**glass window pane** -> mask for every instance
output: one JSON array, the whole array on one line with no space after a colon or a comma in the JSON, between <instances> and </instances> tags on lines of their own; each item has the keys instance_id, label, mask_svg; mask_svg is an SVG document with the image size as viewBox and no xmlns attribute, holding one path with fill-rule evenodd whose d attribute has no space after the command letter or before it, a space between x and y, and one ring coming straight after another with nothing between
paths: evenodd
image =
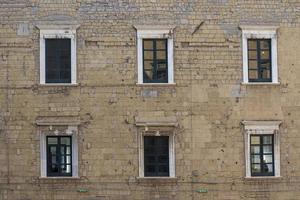
<instances>
[{"instance_id":1,"label":"glass window pane","mask_svg":"<svg viewBox=\"0 0 300 200\"><path fill-rule=\"evenodd\" d=\"M270 145L266 146L263 146L263 153L272 153L272 146Z\"/></svg>"},{"instance_id":2,"label":"glass window pane","mask_svg":"<svg viewBox=\"0 0 300 200\"><path fill-rule=\"evenodd\" d=\"M248 74L249 72L249 79L258 79L258 71L256 70L249 70Z\"/></svg>"},{"instance_id":3,"label":"glass window pane","mask_svg":"<svg viewBox=\"0 0 300 200\"><path fill-rule=\"evenodd\" d=\"M255 49L256 51L257 47L257 41L255 40L248 40L248 49Z\"/></svg>"},{"instance_id":4,"label":"glass window pane","mask_svg":"<svg viewBox=\"0 0 300 200\"><path fill-rule=\"evenodd\" d=\"M249 65L249 69L257 69L257 60L249 60L249 64L247 65Z\"/></svg>"},{"instance_id":5,"label":"glass window pane","mask_svg":"<svg viewBox=\"0 0 300 200\"><path fill-rule=\"evenodd\" d=\"M251 163L260 163L260 155L252 155L251 158Z\"/></svg>"},{"instance_id":6,"label":"glass window pane","mask_svg":"<svg viewBox=\"0 0 300 200\"><path fill-rule=\"evenodd\" d=\"M260 144L260 137L258 136L251 136L251 144Z\"/></svg>"},{"instance_id":7,"label":"glass window pane","mask_svg":"<svg viewBox=\"0 0 300 200\"><path fill-rule=\"evenodd\" d=\"M51 145L50 150L51 155L56 155L56 146L52 146Z\"/></svg>"},{"instance_id":8,"label":"glass window pane","mask_svg":"<svg viewBox=\"0 0 300 200\"><path fill-rule=\"evenodd\" d=\"M270 49L270 40L268 39L266 40L261 40L260 43L260 49L266 49L266 50Z\"/></svg>"},{"instance_id":9,"label":"glass window pane","mask_svg":"<svg viewBox=\"0 0 300 200\"><path fill-rule=\"evenodd\" d=\"M149 60L153 60L154 59L153 55L153 51L144 51L144 59Z\"/></svg>"},{"instance_id":10,"label":"glass window pane","mask_svg":"<svg viewBox=\"0 0 300 200\"><path fill-rule=\"evenodd\" d=\"M157 65L157 79L160 80L167 80L167 67L166 63L160 63L158 64Z\"/></svg>"},{"instance_id":11,"label":"glass window pane","mask_svg":"<svg viewBox=\"0 0 300 200\"><path fill-rule=\"evenodd\" d=\"M260 152L260 147L258 146L251 146L251 154L259 154Z\"/></svg>"},{"instance_id":12,"label":"glass window pane","mask_svg":"<svg viewBox=\"0 0 300 200\"><path fill-rule=\"evenodd\" d=\"M146 156L145 159L145 163L154 163L155 161L155 156Z\"/></svg>"},{"instance_id":13,"label":"glass window pane","mask_svg":"<svg viewBox=\"0 0 300 200\"><path fill-rule=\"evenodd\" d=\"M66 154L71 154L71 146L67 146L66 149Z\"/></svg>"},{"instance_id":14,"label":"glass window pane","mask_svg":"<svg viewBox=\"0 0 300 200\"><path fill-rule=\"evenodd\" d=\"M52 165L51 166L51 170L50 168L51 172L58 172L59 170L58 169L58 165L54 164Z\"/></svg>"},{"instance_id":15,"label":"glass window pane","mask_svg":"<svg viewBox=\"0 0 300 200\"><path fill-rule=\"evenodd\" d=\"M166 44L167 40L157 40L156 43L156 49L166 49Z\"/></svg>"},{"instance_id":16,"label":"glass window pane","mask_svg":"<svg viewBox=\"0 0 300 200\"><path fill-rule=\"evenodd\" d=\"M153 80L153 61L144 61L144 78L147 80Z\"/></svg>"},{"instance_id":17,"label":"glass window pane","mask_svg":"<svg viewBox=\"0 0 300 200\"><path fill-rule=\"evenodd\" d=\"M65 156L61 156L61 160L60 164L65 164L66 163L65 158Z\"/></svg>"},{"instance_id":18,"label":"glass window pane","mask_svg":"<svg viewBox=\"0 0 300 200\"><path fill-rule=\"evenodd\" d=\"M57 144L58 142L57 143L57 138L55 137L50 137L46 138L48 139L48 144Z\"/></svg>"},{"instance_id":19,"label":"glass window pane","mask_svg":"<svg viewBox=\"0 0 300 200\"><path fill-rule=\"evenodd\" d=\"M167 59L166 56L166 51L157 51L157 59L162 60L166 60Z\"/></svg>"},{"instance_id":20,"label":"glass window pane","mask_svg":"<svg viewBox=\"0 0 300 200\"><path fill-rule=\"evenodd\" d=\"M270 52L265 50L262 50L260 53L261 59L269 59L270 57Z\"/></svg>"},{"instance_id":21,"label":"glass window pane","mask_svg":"<svg viewBox=\"0 0 300 200\"><path fill-rule=\"evenodd\" d=\"M71 165L67 165L66 168L66 173L71 173Z\"/></svg>"},{"instance_id":22,"label":"glass window pane","mask_svg":"<svg viewBox=\"0 0 300 200\"><path fill-rule=\"evenodd\" d=\"M270 60L263 60L262 62L261 60L260 67L267 69L271 69L270 68L271 65Z\"/></svg>"},{"instance_id":23,"label":"glass window pane","mask_svg":"<svg viewBox=\"0 0 300 200\"><path fill-rule=\"evenodd\" d=\"M270 70L262 70L262 78L265 79L270 79Z\"/></svg>"},{"instance_id":24,"label":"glass window pane","mask_svg":"<svg viewBox=\"0 0 300 200\"><path fill-rule=\"evenodd\" d=\"M153 165L147 165L146 168L146 172L149 172L154 173L155 171L155 166Z\"/></svg>"},{"instance_id":25,"label":"glass window pane","mask_svg":"<svg viewBox=\"0 0 300 200\"><path fill-rule=\"evenodd\" d=\"M271 172L272 174L273 170L273 164L267 164L268 170L268 172Z\"/></svg>"},{"instance_id":26,"label":"glass window pane","mask_svg":"<svg viewBox=\"0 0 300 200\"><path fill-rule=\"evenodd\" d=\"M61 137L61 144L68 145L70 145L70 142L71 138L69 137Z\"/></svg>"},{"instance_id":27,"label":"glass window pane","mask_svg":"<svg viewBox=\"0 0 300 200\"><path fill-rule=\"evenodd\" d=\"M153 49L153 40L143 40L144 44L144 49Z\"/></svg>"},{"instance_id":28,"label":"glass window pane","mask_svg":"<svg viewBox=\"0 0 300 200\"><path fill-rule=\"evenodd\" d=\"M273 172L273 165L271 164L263 164L262 167L262 172L263 172L267 173L268 171L268 173Z\"/></svg>"},{"instance_id":29,"label":"glass window pane","mask_svg":"<svg viewBox=\"0 0 300 200\"><path fill-rule=\"evenodd\" d=\"M69 156L66 156L66 164L71 164L71 156L67 155Z\"/></svg>"},{"instance_id":30,"label":"glass window pane","mask_svg":"<svg viewBox=\"0 0 300 200\"><path fill-rule=\"evenodd\" d=\"M257 59L257 51L251 50L252 51L248 51L248 59Z\"/></svg>"},{"instance_id":31,"label":"glass window pane","mask_svg":"<svg viewBox=\"0 0 300 200\"><path fill-rule=\"evenodd\" d=\"M272 163L273 162L273 158L272 155L263 155L263 159L264 163Z\"/></svg>"},{"instance_id":32,"label":"glass window pane","mask_svg":"<svg viewBox=\"0 0 300 200\"><path fill-rule=\"evenodd\" d=\"M159 168L159 172L163 172L167 173L169 169L169 167L165 165L160 165Z\"/></svg>"},{"instance_id":33,"label":"glass window pane","mask_svg":"<svg viewBox=\"0 0 300 200\"><path fill-rule=\"evenodd\" d=\"M257 173L261 172L261 169L260 164L252 164L251 167L252 172Z\"/></svg>"},{"instance_id":34,"label":"glass window pane","mask_svg":"<svg viewBox=\"0 0 300 200\"><path fill-rule=\"evenodd\" d=\"M267 136L263 136L263 144L272 144L272 142L273 136L271 135Z\"/></svg>"}]
</instances>

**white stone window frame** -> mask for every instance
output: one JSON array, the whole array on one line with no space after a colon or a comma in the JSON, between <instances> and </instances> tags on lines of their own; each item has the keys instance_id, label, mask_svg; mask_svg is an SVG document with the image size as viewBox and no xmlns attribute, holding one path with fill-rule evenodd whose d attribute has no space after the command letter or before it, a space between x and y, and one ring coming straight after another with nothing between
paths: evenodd
<instances>
[{"instance_id":1,"label":"white stone window frame","mask_svg":"<svg viewBox=\"0 0 300 200\"><path fill-rule=\"evenodd\" d=\"M77 63L76 52L76 29L69 30L68 28L67 30L61 29L53 29L49 30L45 29L41 29L40 32L40 84L43 85L76 85L77 81L77 73L76 75L77 70L76 65L77 67L76 61ZM45 39L50 39L48 38L69 39L71 40L71 83L46 83L46 66L45 59L46 55L45 48Z\"/></svg>"},{"instance_id":2,"label":"white stone window frame","mask_svg":"<svg viewBox=\"0 0 300 200\"><path fill-rule=\"evenodd\" d=\"M279 127L281 123L281 121L241 121L244 126L244 138L245 144L244 142L245 150L245 160L246 178L265 178L280 177L280 134ZM274 137L274 150L273 155L274 153L274 176L251 176L251 171L250 150L250 136L253 135L264 135L266 134L273 135Z\"/></svg>"},{"instance_id":3,"label":"white stone window frame","mask_svg":"<svg viewBox=\"0 0 300 200\"><path fill-rule=\"evenodd\" d=\"M56 131L58 130L53 130L52 134L46 133L42 130L39 131L40 139L40 177L43 178L60 178L58 179L65 178L79 178L78 169L78 127L76 126L70 125L64 133ZM57 177L53 176L47 176L47 145L46 140L47 136L71 136L72 140L72 175L71 177L67 176L61 176ZM49 129L51 130L53 126L49 125Z\"/></svg>"},{"instance_id":4,"label":"white stone window frame","mask_svg":"<svg viewBox=\"0 0 300 200\"><path fill-rule=\"evenodd\" d=\"M174 129L164 130L166 129L161 128L157 128L149 127L145 126L145 127L139 129L138 133L138 137L139 157L139 178L166 178L176 178L175 169L175 136ZM165 136L169 136L169 176L165 177L166 176L156 176L152 177L144 176L144 137L146 136L158 136L156 137Z\"/></svg>"},{"instance_id":5,"label":"white stone window frame","mask_svg":"<svg viewBox=\"0 0 300 200\"><path fill-rule=\"evenodd\" d=\"M165 28L160 29L157 27L142 27L136 26L137 32L137 53L138 75L138 83L136 84L151 85L166 85L175 84L174 81L174 51L173 28L169 28L165 29ZM157 38L166 39L167 39L167 43L168 65L168 82L166 83L144 83L143 76L143 39L159 39Z\"/></svg>"},{"instance_id":6,"label":"white stone window frame","mask_svg":"<svg viewBox=\"0 0 300 200\"><path fill-rule=\"evenodd\" d=\"M243 60L243 84L251 84L255 85L260 84L280 84L278 78L278 67L277 46L277 31L278 27L276 26L240 26L240 27L242 31L242 38ZM248 39L271 39L271 67L272 75L271 73L272 82L249 82L248 71Z\"/></svg>"}]
</instances>

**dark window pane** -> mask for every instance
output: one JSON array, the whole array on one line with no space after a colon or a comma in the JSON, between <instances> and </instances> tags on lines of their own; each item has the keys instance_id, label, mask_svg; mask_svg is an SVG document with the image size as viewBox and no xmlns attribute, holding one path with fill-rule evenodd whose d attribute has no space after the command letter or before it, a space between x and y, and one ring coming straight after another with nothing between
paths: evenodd
<instances>
[{"instance_id":1,"label":"dark window pane","mask_svg":"<svg viewBox=\"0 0 300 200\"><path fill-rule=\"evenodd\" d=\"M71 81L71 40L69 39L45 39L45 53L46 75L46 83L70 83ZM64 72L66 73L61 73Z\"/></svg>"},{"instance_id":2,"label":"dark window pane","mask_svg":"<svg viewBox=\"0 0 300 200\"><path fill-rule=\"evenodd\" d=\"M144 172L145 176L169 176L169 137L167 136L145 136L144 139ZM149 150L151 149L152 151Z\"/></svg>"}]
</instances>

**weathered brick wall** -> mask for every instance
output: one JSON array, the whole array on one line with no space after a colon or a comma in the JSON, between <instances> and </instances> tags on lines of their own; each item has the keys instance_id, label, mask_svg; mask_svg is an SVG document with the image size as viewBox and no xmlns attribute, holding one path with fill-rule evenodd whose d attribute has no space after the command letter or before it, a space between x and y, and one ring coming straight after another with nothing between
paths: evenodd
<instances>
[{"instance_id":1,"label":"weathered brick wall","mask_svg":"<svg viewBox=\"0 0 300 200\"><path fill-rule=\"evenodd\" d=\"M298 133L300 126L299 88L300 60L298 53L300 49L299 1L262 0L258 1L216 0L194 1L182 0L11 0L1 0L0 5L0 181L0 200L111 200L152 199L169 200L223 199L229 200L250 199L295 200L300 199L300 137ZM39 31L35 25L44 21L58 21L56 20L75 21L81 25L77 31L77 70L78 86L39 86ZM79 136L79 171L80 179L40 179L40 141L36 119L44 116L59 117L80 117ZM175 117L180 125L176 129L175 145L176 157L176 180L138 180L138 148L137 129L134 118L139 116ZM136 31L132 25L174 25L174 73L176 86L137 86L136 41ZM242 53L240 24L249 25L278 25L278 60L280 85L267 85L251 86L241 85L242 77ZM281 178L257 179L245 179L244 139L241 120L282 120L281 130ZM207 193L195 192L202 188L208 189ZM80 193L79 189L88 189Z\"/></svg>"}]
</instances>

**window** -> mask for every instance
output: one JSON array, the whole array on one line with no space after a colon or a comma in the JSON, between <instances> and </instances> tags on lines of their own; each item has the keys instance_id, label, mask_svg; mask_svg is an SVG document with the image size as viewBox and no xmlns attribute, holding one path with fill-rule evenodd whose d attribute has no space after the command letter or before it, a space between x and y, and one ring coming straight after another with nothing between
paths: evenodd
<instances>
[{"instance_id":1,"label":"window","mask_svg":"<svg viewBox=\"0 0 300 200\"><path fill-rule=\"evenodd\" d=\"M161 137L153 136L144 136L144 173L145 177L165 176L169 176L169 137L167 136L159 136Z\"/></svg>"},{"instance_id":2,"label":"window","mask_svg":"<svg viewBox=\"0 0 300 200\"><path fill-rule=\"evenodd\" d=\"M272 81L271 76L271 40L269 39L248 39L248 74L249 82L270 82Z\"/></svg>"},{"instance_id":3,"label":"window","mask_svg":"<svg viewBox=\"0 0 300 200\"><path fill-rule=\"evenodd\" d=\"M280 154L279 131L279 126L282 121L243 121L245 132L245 145L246 173L246 177L271 176L280 177Z\"/></svg>"},{"instance_id":4,"label":"window","mask_svg":"<svg viewBox=\"0 0 300 200\"><path fill-rule=\"evenodd\" d=\"M250 135L250 139L251 169L251 176L274 176L274 153L273 155L274 149L274 139L273 135Z\"/></svg>"},{"instance_id":5,"label":"window","mask_svg":"<svg viewBox=\"0 0 300 200\"><path fill-rule=\"evenodd\" d=\"M243 83L278 83L278 78L277 55L277 27L267 27L245 26L241 26L242 31L243 35Z\"/></svg>"},{"instance_id":6,"label":"window","mask_svg":"<svg viewBox=\"0 0 300 200\"><path fill-rule=\"evenodd\" d=\"M143 79L145 83L167 83L168 81L168 74L167 63L168 65L167 58L167 39L143 39Z\"/></svg>"},{"instance_id":7,"label":"window","mask_svg":"<svg viewBox=\"0 0 300 200\"><path fill-rule=\"evenodd\" d=\"M78 151L77 126L54 126L43 125L39 126L40 136L40 145L41 167L41 177L78 177Z\"/></svg>"},{"instance_id":8,"label":"window","mask_svg":"<svg viewBox=\"0 0 300 200\"><path fill-rule=\"evenodd\" d=\"M76 84L76 30L40 30L40 84Z\"/></svg>"},{"instance_id":9,"label":"window","mask_svg":"<svg viewBox=\"0 0 300 200\"><path fill-rule=\"evenodd\" d=\"M170 84L174 83L173 70L173 36L172 29L166 30L157 30L141 29L137 28L137 43L138 73L138 84L153 83L166 83Z\"/></svg>"},{"instance_id":10,"label":"window","mask_svg":"<svg viewBox=\"0 0 300 200\"><path fill-rule=\"evenodd\" d=\"M45 62L46 72L46 83L71 83L71 43L70 39L45 39L45 52L46 58Z\"/></svg>"},{"instance_id":11,"label":"window","mask_svg":"<svg viewBox=\"0 0 300 200\"><path fill-rule=\"evenodd\" d=\"M72 143L72 138L69 136L48 136L46 137L47 143L47 176L72 176Z\"/></svg>"},{"instance_id":12,"label":"window","mask_svg":"<svg viewBox=\"0 0 300 200\"><path fill-rule=\"evenodd\" d=\"M175 159L174 138L173 129L170 127L162 127L158 128L150 127L146 127L146 131L141 127L139 131L139 177L175 177Z\"/></svg>"}]
</instances>

